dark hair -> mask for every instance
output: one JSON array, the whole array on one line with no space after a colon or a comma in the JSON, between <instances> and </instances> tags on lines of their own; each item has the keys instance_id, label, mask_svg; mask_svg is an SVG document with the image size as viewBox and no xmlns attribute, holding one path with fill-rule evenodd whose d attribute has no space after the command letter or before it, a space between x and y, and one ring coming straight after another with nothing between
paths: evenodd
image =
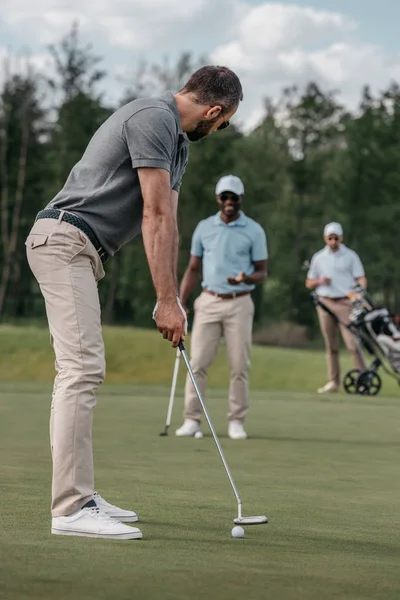
<instances>
[{"instance_id":1,"label":"dark hair","mask_svg":"<svg viewBox=\"0 0 400 600\"><path fill-rule=\"evenodd\" d=\"M204 66L194 72L181 91L183 93L189 93L193 94L195 102L199 104L212 106L218 104L222 105L223 108L230 110L237 106L243 99L243 93L240 81L236 74L228 68L223 66Z\"/></svg>"}]
</instances>

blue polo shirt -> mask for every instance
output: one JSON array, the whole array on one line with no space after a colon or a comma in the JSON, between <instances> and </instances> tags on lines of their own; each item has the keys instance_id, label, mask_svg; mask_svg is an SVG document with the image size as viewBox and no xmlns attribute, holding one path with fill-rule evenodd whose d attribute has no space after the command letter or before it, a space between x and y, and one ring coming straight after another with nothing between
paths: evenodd
<instances>
[{"instance_id":1,"label":"blue polo shirt","mask_svg":"<svg viewBox=\"0 0 400 600\"><path fill-rule=\"evenodd\" d=\"M318 279L323 277L327 277L331 279L330 285L317 286L316 290L317 295L324 297L338 298L346 296L356 282L357 278L365 276L364 268L360 258L355 252L342 244L337 252L333 252L327 245L312 257L310 268L307 275L307 279Z\"/></svg>"},{"instance_id":2,"label":"blue polo shirt","mask_svg":"<svg viewBox=\"0 0 400 600\"><path fill-rule=\"evenodd\" d=\"M268 255L266 235L262 227L252 219L248 217L241 211L238 219L228 224L221 219L220 212L202 221L197 225L192 238L191 255L202 258L203 270L203 276L202 287L220 294L252 290L256 286L243 283L234 286L229 284L226 279L228 276L233 277L243 272L249 275L254 272L253 262L267 260Z\"/></svg>"}]
</instances>

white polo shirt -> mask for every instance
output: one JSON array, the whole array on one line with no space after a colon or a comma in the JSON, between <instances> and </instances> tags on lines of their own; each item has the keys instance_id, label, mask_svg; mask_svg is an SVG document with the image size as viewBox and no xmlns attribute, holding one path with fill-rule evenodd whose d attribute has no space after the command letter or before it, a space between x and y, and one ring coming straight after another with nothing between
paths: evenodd
<instances>
[{"instance_id":1,"label":"white polo shirt","mask_svg":"<svg viewBox=\"0 0 400 600\"><path fill-rule=\"evenodd\" d=\"M358 255L352 250L341 244L338 252L333 252L327 245L313 256L311 262L307 277L309 279L317 279L325 277L332 279L329 285L318 286L316 289L318 296L334 298L344 297L349 293L356 282L355 279L365 275L364 269L361 261Z\"/></svg>"}]
</instances>

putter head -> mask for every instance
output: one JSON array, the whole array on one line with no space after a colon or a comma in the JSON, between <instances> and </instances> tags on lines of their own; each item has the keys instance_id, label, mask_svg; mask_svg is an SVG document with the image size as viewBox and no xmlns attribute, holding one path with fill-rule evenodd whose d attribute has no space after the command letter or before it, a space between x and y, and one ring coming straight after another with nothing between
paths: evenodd
<instances>
[{"instance_id":1,"label":"putter head","mask_svg":"<svg viewBox=\"0 0 400 600\"><path fill-rule=\"evenodd\" d=\"M168 429L169 428L165 427L164 431L159 434L159 436L168 436Z\"/></svg>"},{"instance_id":2,"label":"putter head","mask_svg":"<svg viewBox=\"0 0 400 600\"><path fill-rule=\"evenodd\" d=\"M268 518L265 516L252 516L248 517L238 517L234 519L233 520L235 524L240 525L256 525L268 523Z\"/></svg>"}]
</instances>

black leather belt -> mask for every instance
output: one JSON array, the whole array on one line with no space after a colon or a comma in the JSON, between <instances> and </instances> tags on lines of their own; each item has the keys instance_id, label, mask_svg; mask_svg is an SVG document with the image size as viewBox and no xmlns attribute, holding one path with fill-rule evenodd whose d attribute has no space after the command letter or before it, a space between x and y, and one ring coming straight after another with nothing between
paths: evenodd
<instances>
[{"instance_id":1,"label":"black leather belt","mask_svg":"<svg viewBox=\"0 0 400 600\"><path fill-rule=\"evenodd\" d=\"M102 247L99 241L91 228L84 220L77 216L66 212L62 214L61 220L73 225L82 231L89 239L98 253L103 264L109 260L110 256ZM57 209L44 209L38 213L35 220L46 218L55 219L60 219L61 210Z\"/></svg>"}]
</instances>

